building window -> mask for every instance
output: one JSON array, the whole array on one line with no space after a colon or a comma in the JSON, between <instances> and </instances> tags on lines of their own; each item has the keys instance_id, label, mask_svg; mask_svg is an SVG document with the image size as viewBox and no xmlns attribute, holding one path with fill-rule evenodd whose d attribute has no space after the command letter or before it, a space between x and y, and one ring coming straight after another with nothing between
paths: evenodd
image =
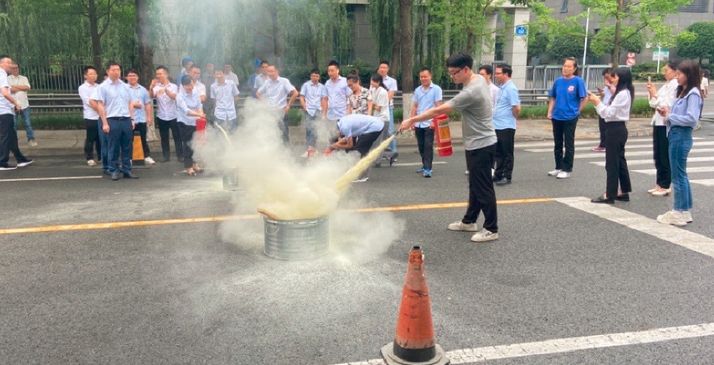
<instances>
[{"instance_id":1,"label":"building window","mask_svg":"<svg viewBox=\"0 0 714 365\"><path fill-rule=\"evenodd\" d=\"M568 0L563 0L562 3L560 11L562 13L567 13L568 11Z\"/></svg>"},{"instance_id":2,"label":"building window","mask_svg":"<svg viewBox=\"0 0 714 365\"><path fill-rule=\"evenodd\" d=\"M708 9L709 1L707 0L694 0L690 5L686 6L680 7L679 11L681 12L694 13L703 13L707 11Z\"/></svg>"}]
</instances>

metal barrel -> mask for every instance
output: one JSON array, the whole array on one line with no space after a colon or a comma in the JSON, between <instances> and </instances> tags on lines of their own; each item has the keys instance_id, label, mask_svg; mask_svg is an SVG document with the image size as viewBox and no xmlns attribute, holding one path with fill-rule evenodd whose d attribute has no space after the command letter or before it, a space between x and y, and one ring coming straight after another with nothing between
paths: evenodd
<instances>
[{"instance_id":1,"label":"metal barrel","mask_svg":"<svg viewBox=\"0 0 714 365\"><path fill-rule=\"evenodd\" d=\"M319 257L327 253L329 246L329 221L327 217L321 217L312 219L292 220L274 220L263 216L264 222L264 234L265 246L264 251L266 255L272 258L283 260L306 260Z\"/></svg>"}]
</instances>

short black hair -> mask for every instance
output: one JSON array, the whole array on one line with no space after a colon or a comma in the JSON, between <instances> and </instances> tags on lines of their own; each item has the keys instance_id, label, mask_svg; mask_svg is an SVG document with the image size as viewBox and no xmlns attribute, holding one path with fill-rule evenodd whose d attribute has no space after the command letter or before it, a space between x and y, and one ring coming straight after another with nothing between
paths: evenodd
<instances>
[{"instance_id":1,"label":"short black hair","mask_svg":"<svg viewBox=\"0 0 714 365\"><path fill-rule=\"evenodd\" d=\"M346 80L348 81L359 82L360 80L359 75L353 72L351 72L346 76Z\"/></svg>"},{"instance_id":2,"label":"short black hair","mask_svg":"<svg viewBox=\"0 0 714 365\"><path fill-rule=\"evenodd\" d=\"M512 68L510 65L506 64L498 64L497 66L496 64L496 69L498 69L500 68L502 73L507 74L509 78L512 76Z\"/></svg>"},{"instance_id":3,"label":"short black hair","mask_svg":"<svg viewBox=\"0 0 714 365\"><path fill-rule=\"evenodd\" d=\"M327 67L329 68L330 66L334 66L338 69L340 68L340 64L335 60L331 60L328 64Z\"/></svg>"},{"instance_id":4,"label":"short black hair","mask_svg":"<svg viewBox=\"0 0 714 365\"><path fill-rule=\"evenodd\" d=\"M479 71L484 70L488 75L492 75L493 73L493 67L490 65L483 65L478 68Z\"/></svg>"},{"instance_id":5,"label":"short black hair","mask_svg":"<svg viewBox=\"0 0 714 365\"><path fill-rule=\"evenodd\" d=\"M121 70L121 66L118 62L114 61L109 61L106 66L106 70L108 70L113 66L118 66Z\"/></svg>"},{"instance_id":6,"label":"short black hair","mask_svg":"<svg viewBox=\"0 0 714 365\"><path fill-rule=\"evenodd\" d=\"M163 70L167 72L167 73L169 72L167 68L165 66L161 65L160 65L155 68L155 71Z\"/></svg>"},{"instance_id":7,"label":"short black hair","mask_svg":"<svg viewBox=\"0 0 714 365\"><path fill-rule=\"evenodd\" d=\"M263 64L268 65L270 65L268 61L263 59L260 60L260 65L262 66Z\"/></svg>"},{"instance_id":8,"label":"short black hair","mask_svg":"<svg viewBox=\"0 0 714 365\"><path fill-rule=\"evenodd\" d=\"M6 58L12 59L11 58L9 55L5 54L1 54L0 57L0 61L1 61Z\"/></svg>"},{"instance_id":9,"label":"short black hair","mask_svg":"<svg viewBox=\"0 0 714 365\"><path fill-rule=\"evenodd\" d=\"M314 68L310 71L310 75L315 74L320 75L320 71L316 68Z\"/></svg>"},{"instance_id":10,"label":"short black hair","mask_svg":"<svg viewBox=\"0 0 714 365\"><path fill-rule=\"evenodd\" d=\"M138 76L139 76L139 74L137 70L133 68L130 69L125 72L125 75L134 74Z\"/></svg>"},{"instance_id":11,"label":"short black hair","mask_svg":"<svg viewBox=\"0 0 714 365\"><path fill-rule=\"evenodd\" d=\"M383 64L387 64L385 65L390 66L390 64L388 60L382 59L379 62L378 66L380 66Z\"/></svg>"},{"instance_id":12,"label":"short black hair","mask_svg":"<svg viewBox=\"0 0 714 365\"><path fill-rule=\"evenodd\" d=\"M608 75L612 72L613 69L610 67L606 68L602 71L602 74L603 76Z\"/></svg>"},{"instance_id":13,"label":"short black hair","mask_svg":"<svg viewBox=\"0 0 714 365\"><path fill-rule=\"evenodd\" d=\"M419 71L418 73L420 74L422 72L426 71L430 73L431 74L432 72L430 68L428 67L422 67Z\"/></svg>"},{"instance_id":14,"label":"short black hair","mask_svg":"<svg viewBox=\"0 0 714 365\"><path fill-rule=\"evenodd\" d=\"M451 55L446 61L446 66L456 68L463 68L467 67L471 69L473 68L473 58L469 55L463 52L459 52Z\"/></svg>"},{"instance_id":15,"label":"short black hair","mask_svg":"<svg viewBox=\"0 0 714 365\"><path fill-rule=\"evenodd\" d=\"M97 71L95 67L91 66L85 66L83 69L83 75L87 75L88 71L90 70L94 70L95 72Z\"/></svg>"},{"instance_id":16,"label":"short black hair","mask_svg":"<svg viewBox=\"0 0 714 365\"><path fill-rule=\"evenodd\" d=\"M193 64L190 69L191 70L195 68L196 69L197 69L201 70L200 66L196 65L198 64Z\"/></svg>"},{"instance_id":17,"label":"short black hair","mask_svg":"<svg viewBox=\"0 0 714 365\"><path fill-rule=\"evenodd\" d=\"M183 86L188 85L192 83L192 80L190 76L188 75L183 75L181 78L181 85Z\"/></svg>"}]
</instances>

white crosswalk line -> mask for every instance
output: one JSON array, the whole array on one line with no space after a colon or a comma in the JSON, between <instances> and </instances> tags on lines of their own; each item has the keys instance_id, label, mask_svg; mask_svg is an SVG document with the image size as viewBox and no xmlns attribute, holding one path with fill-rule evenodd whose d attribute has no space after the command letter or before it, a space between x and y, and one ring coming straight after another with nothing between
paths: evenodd
<instances>
[{"instance_id":1,"label":"white crosswalk line","mask_svg":"<svg viewBox=\"0 0 714 365\"><path fill-rule=\"evenodd\" d=\"M539 148L552 147L548 150L551 151L554 144L554 141L545 141L541 142L521 142L514 145L515 148L525 149L526 148ZM581 146L585 145L594 146L600 141L596 140L578 140L574 142L574 146ZM634 138L628 139L628 143L641 142L652 142L652 137L642 137L640 138ZM693 140L702 140L704 137L693 137Z\"/></svg>"},{"instance_id":2,"label":"white crosswalk line","mask_svg":"<svg viewBox=\"0 0 714 365\"><path fill-rule=\"evenodd\" d=\"M695 173L710 172L714 172L714 167L706 166L702 166L704 167L689 167L687 168L687 172L688 174ZM656 169L641 169L637 170L632 170L630 171L649 175L656 175Z\"/></svg>"},{"instance_id":3,"label":"white crosswalk line","mask_svg":"<svg viewBox=\"0 0 714 365\"><path fill-rule=\"evenodd\" d=\"M579 156L576 152L575 159L603 158L605 158L605 153L600 152L596 153L581 154ZM635 156L650 156L654 153L651 151L635 151L631 152L627 151L627 146L626 148L626 157ZM714 152L714 148L702 148L698 149L694 148L690 151L690 154L694 154L707 153Z\"/></svg>"},{"instance_id":4,"label":"white crosswalk line","mask_svg":"<svg viewBox=\"0 0 714 365\"><path fill-rule=\"evenodd\" d=\"M626 145L626 150L639 149L652 149L652 144L630 144L630 140ZM546 152L553 152L553 148L552 146L549 148L528 148L524 151L531 152L543 153ZM692 148L707 146L714 146L714 141L704 141L700 142L695 142ZM592 147L585 146L581 147L575 147L576 155L578 151L591 151ZM604 152L597 152L600 154L604 155Z\"/></svg>"},{"instance_id":5,"label":"white crosswalk line","mask_svg":"<svg viewBox=\"0 0 714 365\"><path fill-rule=\"evenodd\" d=\"M653 164L653 160L651 158L649 159L631 160L627 160L628 166L639 165L644 165ZM689 157L687 160L688 163L695 162L705 162L714 161L714 157ZM598 161L589 163L599 166L605 166L605 161Z\"/></svg>"},{"instance_id":6,"label":"white crosswalk line","mask_svg":"<svg viewBox=\"0 0 714 365\"><path fill-rule=\"evenodd\" d=\"M714 179L696 179L694 180L690 179L690 183L701 184L701 185L710 186L714 186Z\"/></svg>"}]
</instances>

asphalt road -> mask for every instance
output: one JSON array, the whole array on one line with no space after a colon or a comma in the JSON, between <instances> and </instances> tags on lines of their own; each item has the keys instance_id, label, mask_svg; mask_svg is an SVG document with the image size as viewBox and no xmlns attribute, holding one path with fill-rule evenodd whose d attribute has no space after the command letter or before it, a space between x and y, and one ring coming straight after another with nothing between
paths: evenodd
<instances>
[{"instance_id":1,"label":"asphalt road","mask_svg":"<svg viewBox=\"0 0 714 365\"><path fill-rule=\"evenodd\" d=\"M714 186L693 182L695 222L663 239L654 237L646 228L616 223L558 201L530 202L519 199L593 197L604 191L605 169L591 163L605 158L577 158L572 179L555 180L544 173L552 168L552 154L518 148L513 184L498 188L500 240L474 245L467 234L446 231L446 224L461 218L464 208L417 209L375 213L340 212L332 218L332 253L318 260L295 262L277 261L262 255L262 221L248 217L236 221L178 222L174 219L253 213L239 193L223 191L219 176L185 177L176 162L136 170L141 180L113 182L105 178L68 180L6 181L10 179L99 176L99 169L82 166L76 150L39 158L33 166L0 174L0 188L5 213L0 224L0 358L2 363L83 364L331 364L378 359L380 346L392 341L409 248L416 244L424 246L437 340L446 351L714 323L714 258L674 243L683 231L714 239ZM437 160L431 180L415 174L413 166L372 169L370 182L354 185L342 207L386 207L466 201L467 192L463 151L458 149L453 157ZM508 358L486 362L496 364L706 364L714 362L714 335L691 338ZM645 191L654 184L654 176L631 171L634 188L631 201L613 207L651 221L671 207L671 198L651 198ZM47 232L15 233L6 229L130 221L145 222L136 227L50 227ZM399 164L417 162L418 155L413 148L402 149ZM702 141L714 141L714 123L695 133ZM714 179L714 172L691 174L690 179ZM630 170L654 168L649 164L631 166ZM713 165L707 160L689 167ZM707 152L690 156L714 156Z\"/></svg>"}]
</instances>

